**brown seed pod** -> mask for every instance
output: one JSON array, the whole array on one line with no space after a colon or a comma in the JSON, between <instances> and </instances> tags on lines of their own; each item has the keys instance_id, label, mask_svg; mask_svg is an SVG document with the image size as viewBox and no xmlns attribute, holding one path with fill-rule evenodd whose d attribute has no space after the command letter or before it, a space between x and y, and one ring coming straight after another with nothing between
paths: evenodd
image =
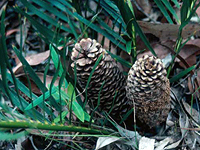
<instances>
[{"instance_id":1,"label":"brown seed pod","mask_svg":"<svg viewBox=\"0 0 200 150\"><path fill-rule=\"evenodd\" d=\"M137 118L143 123L147 124L150 128L155 127L166 121L170 108L170 86L168 78L166 76L166 71L164 66L160 59L155 58L157 57L145 55L144 57L137 60L130 70L128 74L127 84L126 89L127 93L127 97L133 101L135 105L136 118Z\"/></svg>"},{"instance_id":2,"label":"brown seed pod","mask_svg":"<svg viewBox=\"0 0 200 150\"><path fill-rule=\"evenodd\" d=\"M125 91L126 80L123 74L120 70L114 59L107 53L105 49L103 49L101 45L95 40L89 39L83 39L78 43L76 43L72 53L71 58L73 62L71 65L74 71L76 66L77 78L80 85L83 89L85 89L88 79L93 68L96 62L102 53L103 55L93 74L87 90L87 94L90 106L94 108L97 106L99 91L100 93L100 99L99 112L104 111L109 112L112 107L111 115L116 121L120 120L120 116L128 111L132 107L131 102L126 97L126 89ZM101 91L100 89L104 81L105 82Z\"/></svg>"}]
</instances>

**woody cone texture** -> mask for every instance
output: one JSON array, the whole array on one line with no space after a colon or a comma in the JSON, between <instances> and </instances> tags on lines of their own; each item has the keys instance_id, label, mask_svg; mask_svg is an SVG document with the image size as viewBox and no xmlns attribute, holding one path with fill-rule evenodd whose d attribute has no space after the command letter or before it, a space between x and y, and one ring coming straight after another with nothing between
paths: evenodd
<instances>
[{"instance_id":1,"label":"woody cone texture","mask_svg":"<svg viewBox=\"0 0 200 150\"><path fill-rule=\"evenodd\" d=\"M100 100L99 111L104 111L109 112L113 108L110 115L116 120L118 120L122 114L126 113L131 106L131 105L126 97L126 89L125 91L126 80L122 72L121 72L113 58L109 57L111 56L102 47L96 40L89 39L83 39L78 43L76 43L72 53L71 58L73 62L71 65L74 71L76 66L77 78L79 83L82 88L85 89L88 79L93 68L97 60L102 53L103 56L99 63L95 69L88 87L87 92L89 104L94 109L97 105L99 92L100 94ZM105 82L101 91L100 89L104 81Z\"/></svg>"},{"instance_id":2,"label":"woody cone texture","mask_svg":"<svg viewBox=\"0 0 200 150\"><path fill-rule=\"evenodd\" d=\"M168 78L166 76L166 71L163 64L160 59L155 58L157 57L145 55L144 57L137 60L130 70L128 74L127 84L126 89L127 93L127 97L133 101L135 105L136 118L137 118L143 123L150 127L150 128L155 127L166 121L170 108L170 86Z\"/></svg>"}]
</instances>

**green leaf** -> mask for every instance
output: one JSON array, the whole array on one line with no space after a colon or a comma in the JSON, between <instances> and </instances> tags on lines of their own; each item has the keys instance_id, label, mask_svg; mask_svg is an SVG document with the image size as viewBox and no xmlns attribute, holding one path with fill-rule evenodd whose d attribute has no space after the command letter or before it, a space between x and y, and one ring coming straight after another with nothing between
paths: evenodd
<instances>
[{"instance_id":1,"label":"green leaf","mask_svg":"<svg viewBox=\"0 0 200 150\"><path fill-rule=\"evenodd\" d=\"M129 68L131 68L132 64L129 62L121 58L121 57L114 54L109 51L106 52L114 59L119 62L123 65Z\"/></svg>"},{"instance_id":2,"label":"green leaf","mask_svg":"<svg viewBox=\"0 0 200 150\"><path fill-rule=\"evenodd\" d=\"M188 4L188 2L183 3L183 6L181 8L181 27L180 25L179 30L182 30L184 26L185 27L187 25L192 17L196 12L197 8L200 7L200 3L199 3L195 6L196 1L196 0L195 1L195 2L193 2L190 4ZM187 14L186 12L187 10Z\"/></svg>"},{"instance_id":3,"label":"green leaf","mask_svg":"<svg viewBox=\"0 0 200 150\"><path fill-rule=\"evenodd\" d=\"M67 109L66 111L63 111L62 114L62 120L64 120L64 119L67 115L69 113ZM60 115L58 115L54 120L53 122L55 123L59 123L60 121Z\"/></svg>"},{"instance_id":4,"label":"green leaf","mask_svg":"<svg viewBox=\"0 0 200 150\"><path fill-rule=\"evenodd\" d=\"M172 83L179 80L179 79L183 77L189 73L191 72L189 71L193 71L191 70L195 69L196 66L194 66L196 65L192 66L188 68L176 75L170 79L170 83Z\"/></svg>"},{"instance_id":5,"label":"green leaf","mask_svg":"<svg viewBox=\"0 0 200 150\"><path fill-rule=\"evenodd\" d=\"M188 18L188 14L191 8L190 5L191 7L191 2L193 1L189 0L184 0L181 8L181 23L182 23Z\"/></svg>"},{"instance_id":6,"label":"green leaf","mask_svg":"<svg viewBox=\"0 0 200 150\"><path fill-rule=\"evenodd\" d=\"M68 101L70 98L68 94L67 95L65 91L61 90L61 100L66 103L62 103L62 105L66 105L67 104L65 100L67 99ZM52 87L56 89L56 92L51 95L55 98L56 101L59 101L59 97L60 93L59 92L59 88L57 87Z\"/></svg>"},{"instance_id":7,"label":"green leaf","mask_svg":"<svg viewBox=\"0 0 200 150\"><path fill-rule=\"evenodd\" d=\"M126 44L126 52L130 55L132 47L132 41L128 41Z\"/></svg>"},{"instance_id":8,"label":"green leaf","mask_svg":"<svg viewBox=\"0 0 200 150\"><path fill-rule=\"evenodd\" d=\"M173 24L173 22L167 11L164 6L160 0L154 0L156 4L159 8L163 14L170 24Z\"/></svg>"},{"instance_id":9,"label":"green leaf","mask_svg":"<svg viewBox=\"0 0 200 150\"><path fill-rule=\"evenodd\" d=\"M85 120L89 122L91 117L90 116L87 112L84 111L84 116ZM94 123L94 120L91 121Z\"/></svg>"},{"instance_id":10,"label":"green leaf","mask_svg":"<svg viewBox=\"0 0 200 150\"><path fill-rule=\"evenodd\" d=\"M172 2L177 6L175 7L180 8L179 2L176 0L172 0Z\"/></svg>"},{"instance_id":11,"label":"green leaf","mask_svg":"<svg viewBox=\"0 0 200 150\"><path fill-rule=\"evenodd\" d=\"M18 133L8 133L0 131L0 140L3 141L9 141L16 140L27 135L29 133L27 131L23 131Z\"/></svg>"},{"instance_id":12,"label":"green leaf","mask_svg":"<svg viewBox=\"0 0 200 150\"><path fill-rule=\"evenodd\" d=\"M43 100L43 95L42 95L36 99L32 101L33 102L29 104L25 109L26 110L32 109L34 107L42 103L44 99ZM52 92L50 95L50 91L45 92L44 95L45 100L49 98L51 95L52 94L56 92L56 89L54 88L53 87Z\"/></svg>"},{"instance_id":13,"label":"green leaf","mask_svg":"<svg viewBox=\"0 0 200 150\"><path fill-rule=\"evenodd\" d=\"M58 69L59 66L59 76L61 77L63 72L63 68L61 62L60 64L60 60L59 56L54 47L51 43L49 46L49 48L51 52L51 56L54 63L56 69Z\"/></svg>"},{"instance_id":14,"label":"green leaf","mask_svg":"<svg viewBox=\"0 0 200 150\"><path fill-rule=\"evenodd\" d=\"M90 116L87 112L86 113L83 109L76 101L76 96L73 85L70 83L68 84L67 93L66 92L61 90L61 100L64 101L65 101L65 105L64 103L65 107L67 103L66 104L66 99L68 102L68 104L71 104L71 100L72 96L73 93L72 109L75 115L83 122L84 122L84 120L88 121L90 120ZM57 100L59 100L59 94L58 89L59 91L58 87L54 87L57 89L57 92L53 94L53 97Z\"/></svg>"},{"instance_id":15,"label":"green leaf","mask_svg":"<svg viewBox=\"0 0 200 150\"><path fill-rule=\"evenodd\" d=\"M162 0L162 1L167 8L175 18L179 24L181 23L180 20L177 15L175 11L171 5L168 0Z\"/></svg>"},{"instance_id":16,"label":"green leaf","mask_svg":"<svg viewBox=\"0 0 200 150\"><path fill-rule=\"evenodd\" d=\"M0 121L0 128L18 129L21 128L27 129L27 128L31 129L44 130L63 131L76 132L86 133L95 134L104 134L108 135L116 133L113 130L104 128L102 129L98 129L82 127L78 126L70 125L59 125L44 123L33 121L34 120L28 121L22 121L18 120L20 121Z\"/></svg>"},{"instance_id":17,"label":"green leaf","mask_svg":"<svg viewBox=\"0 0 200 150\"><path fill-rule=\"evenodd\" d=\"M70 82L67 89L68 92L67 93L69 96L69 101L68 105L69 103L69 107L70 109L71 102L72 100L72 109L75 114L78 118L80 120L83 122L84 122L85 118L84 112L82 108L76 101L76 96L74 88L72 84Z\"/></svg>"},{"instance_id":18,"label":"green leaf","mask_svg":"<svg viewBox=\"0 0 200 150\"><path fill-rule=\"evenodd\" d=\"M70 27L70 28L65 27L62 23L61 28L62 29L66 31L66 32L73 33L76 39L78 38L78 35L77 35L74 23L71 21L72 20L65 15L67 14L65 14L54 7L50 5L53 2L51 1L50 1L51 3L49 4L45 2L46 1L36 0L32 0L32 1L40 6L44 9L45 9L50 12L63 21L68 23Z\"/></svg>"},{"instance_id":19,"label":"green leaf","mask_svg":"<svg viewBox=\"0 0 200 150\"><path fill-rule=\"evenodd\" d=\"M67 93L68 95L70 100L73 99L71 100L76 100L76 96L74 88L72 84L70 82L67 89Z\"/></svg>"},{"instance_id":20,"label":"green leaf","mask_svg":"<svg viewBox=\"0 0 200 150\"><path fill-rule=\"evenodd\" d=\"M111 16L114 18L115 21L116 19L119 24L123 24L122 25L125 30L126 26L126 25L123 20L121 15L119 13L118 14L119 10L115 4L114 5L113 1L109 0L102 0L104 1L100 1L100 4L103 9ZM94 0L97 2L100 0Z\"/></svg>"},{"instance_id":21,"label":"green leaf","mask_svg":"<svg viewBox=\"0 0 200 150\"><path fill-rule=\"evenodd\" d=\"M5 29L5 25L4 21L5 17L5 10L2 11L2 12L0 28L0 56L2 56L0 60L1 77L2 79L3 87L5 91L5 92L11 101L12 102L13 100L10 94L9 88L7 80L7 67L6 63L7 51L6 42Z\"/></svg>"}]
</instances>

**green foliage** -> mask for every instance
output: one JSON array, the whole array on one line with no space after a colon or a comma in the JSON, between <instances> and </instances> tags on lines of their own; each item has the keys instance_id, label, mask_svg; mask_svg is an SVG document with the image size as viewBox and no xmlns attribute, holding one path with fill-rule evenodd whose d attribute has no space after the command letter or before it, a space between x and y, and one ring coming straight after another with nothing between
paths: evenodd
<instances>
[{"instance_id":1,"label":"green foliage","mask_svg":"<svg viewBox=\"0 0 200 150\"><path fill-rule=\"evenodd\" d=\"M172 83L179 80L180 79L185 76L189 73L194 69L195 69L195 65L193 66L188 68L176 75L170 79L171 84Z\"/></svg>"},{"instance_id":2,"label":"green foliage","mask_svg":"<svg viewBox=\"0 0 200 150\"><path fill-rule=\"evenodd\" d=\"M20 138L28 134L26 131L21 131L23 132L16 133L12 133L0 132L0 141L4 141L15 140Z\"/></svg>"},{"instance_id":3,"label":"green foliage","mask_svg":"<svg viewBox=\"0 0 200 150\"><path fill-rule=\"evenodd\" d=\"M5 98L9 100L13 106L13 108L10 107L1 100L0 105L3 109L0 112L0 127L5 128L31 128L58 131L83 132L93 134L105 134L107 135L115 133L113 130L109 130L105 128L94 128L93 116L94 112L90 115L86 112L85 106L87 102L87 88L96 67L102 58L102 54L97 60L87 82L85 94L85 102L83 103L80 97L81 91L76 80L76 70L73 78L68 71L66 62L69 60L68 54L66 59L63 63L59 60L66 57L66 51L71 51L72 47L69 43L73 44L78 41L83 37L91 37L97 39L100 33L103 37L102 44L107 37L116 49L120 49L132 56L132 63L125 60L119 56L109 51L107 51L115 60L124 66L130 68L137 58L136 41L137 34L155 57L156 54L136 20L133 8L130 0L125 1L123 0L94 0L98 5L95 11L82 1L77 5L77 0L19 0L22 5L12 7L21 18L25 18L29 21L40 38L49 46L50 54L46 65L42 82L36 73L26 60L22 54L23 47L18 48L13 44L13 51L23 65L23 69L29 82L28 88L20 81L16 77L9 62L7 51L5 31L5 10L2 11L1 17L0 52L0 56L5 56L0 58L0 71L1 75L0 82L0 87L1 99ZM173 60L168 70L168 76L174 64L174 60L184 44L181 34L183 29L189 22L191 18L200 4L195 5L197 0L183 0L183 4L181 8L181 18L178 17L168 0L154 0L158 7L170 24L174 23L169 15L173 15L178 23L180 24L179 33L176 43L175 49L176 55L173 56ZM5 132L0 132L1 136L0 140L13 140L18 138L27 134L26 132L22 132L13 134L9 134ZM56 70L50 85L46 86L46 82L50 61L52 61ZM192 66L179 74L171 78L170 82L176 81L189 73L196 66ZM108 14L114 26L110 27L101 17L101 13ZM72 121L73 115L78 119L77 124L85 123L92 128L73 126ZM42 94L38 96L32 92L30 80L39 88ZM91 13L92 17L83 14L82 10L86 10ZM19 93L20 90L30 101L25 100ZM177 0L171 0L178 7L180 7ZM57 88L55 85L55 80L60 80ZM63 51L58 50L57 46L63 46ZM114 28L118 28L117 32ZM63 126L66 122L67 126ZM132 109L125 117L126 118ZM94 110L98 108L97 106ZM22 34L21 39L22 42Z\"/></svg>"}]
</instances>

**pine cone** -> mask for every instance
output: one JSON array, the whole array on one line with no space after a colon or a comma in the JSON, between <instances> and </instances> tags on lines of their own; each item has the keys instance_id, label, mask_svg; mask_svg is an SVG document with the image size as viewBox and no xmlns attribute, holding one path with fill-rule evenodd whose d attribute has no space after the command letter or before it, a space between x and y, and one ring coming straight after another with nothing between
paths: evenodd
<instances>
[{"instance_id":1,"label":"pine cone","mask_svg":"<svg viewBox=\"0 0 200 150\"><path fill-rule=\"evenodd\" d=\"M125 91L126 80L123 74L118 67L114 59L107 53L105 49L103 49L101 45L94 40L89 38L87 39L83 39L78 43L76 43L74 48L72 54L71 58L73 62L71 65L74 71L76 65L77 77L78 81L81 87L85 89L88 79L93 68L97 60L102 53L103 56L95 70L93 74L87 90L88 92L89 106L95 108L97 105L98 99L98 95L103 82L105 82L100 94L100 100L99 111L104 111L109 112L113 108L110 115L117 121L119 121L121 115L125 113L132 108L131 105L126 97L126 89Z\"/></svg>"},{"instance_id":2,"label":"pine cone","mask_svg":"<svg viewBox=\"0 0 200 150\"><path fill-rule=\"evenodd\" d=\"M127 93L127 97L132 100L134 101L135 107L136 116L140 121L141 122L147 124L150 128L155 127L166 121L170 108L170 86L168 78L166 76L166 71L163 64L160 59L155 58L157 57L145 55L144 57L137 60L130 70L128 76L126 89Z\"/></svg>"}]
</instances>

